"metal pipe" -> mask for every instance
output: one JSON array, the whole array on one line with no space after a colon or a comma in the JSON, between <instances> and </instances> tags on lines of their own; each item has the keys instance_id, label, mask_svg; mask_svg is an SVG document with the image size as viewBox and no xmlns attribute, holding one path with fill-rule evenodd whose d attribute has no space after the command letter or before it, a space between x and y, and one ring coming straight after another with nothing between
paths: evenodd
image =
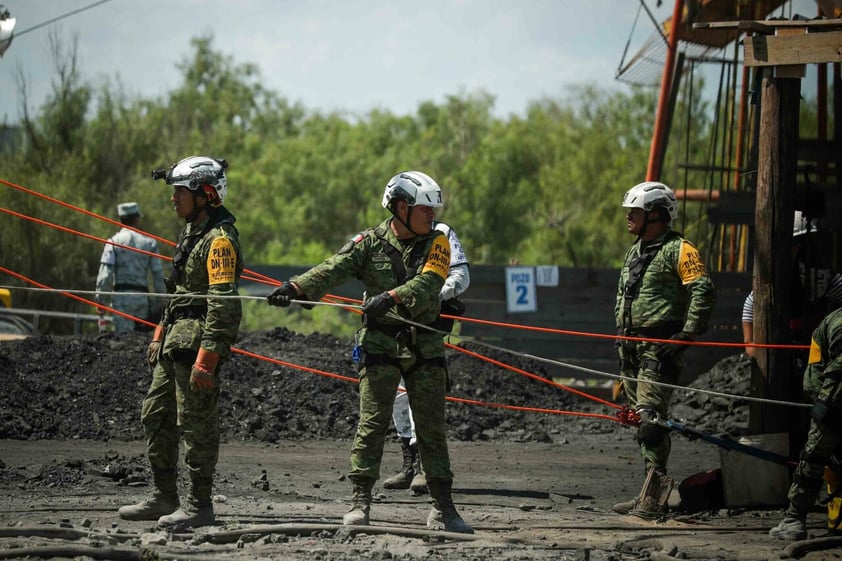
<instances>
[{"instance_id":1,"label":"metal pipe","mask_svg":"<svg viewBox=\"0 0 842 561\"><path fill-rule=\"evenodd\" d=\"M675 57L677 49L679 28L684 4L684 0L675 0L674 10L670 25L670 34L662 78L654 128L646 177L647 181L656 181L660 179L663 162L664 146L667 133L666 125L669 121L666 114L668 110L674 73Z\"/></svg>"}]
</instances>

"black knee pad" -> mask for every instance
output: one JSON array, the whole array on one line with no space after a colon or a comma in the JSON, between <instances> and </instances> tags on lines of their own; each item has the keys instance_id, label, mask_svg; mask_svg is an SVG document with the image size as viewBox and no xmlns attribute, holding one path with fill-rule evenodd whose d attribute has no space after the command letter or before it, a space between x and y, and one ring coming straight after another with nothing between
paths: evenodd
<instances>
[{"instance_id":1,"label":"black knee pad","mask_svg":"<svg viewBox=\"0 0 842 561\"><path fill-rule=\"evenodd\" d=\"M638 429L636 439L639 443L649 447L654 447L664 441L669 431L667 428L651 423L644 422Z\"/></svg>"}]
</instances>

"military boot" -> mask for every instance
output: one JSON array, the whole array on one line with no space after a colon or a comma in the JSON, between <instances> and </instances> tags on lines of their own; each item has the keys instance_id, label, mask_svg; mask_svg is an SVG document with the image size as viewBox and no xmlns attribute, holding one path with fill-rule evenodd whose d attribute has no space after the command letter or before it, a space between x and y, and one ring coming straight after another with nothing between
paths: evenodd
<instances>
[{"instance_id":1,"label":"military boot","mask_svg":"<svg viewBox=\"0 0 842 561\"><path fill-rule=\"evenodd\" d=\"M191 492L185 504L181 508L169 515L160 517L157 522L159 527L181 526L186 527L195 527L211 525L216 521L211 496L211 483L203 481L194 481L191 486Z\"/></svg>"},{"instance_id":2,"label":"military boot","mask_svg":"<svg viewBox=\"0 0 842 561\"><path fill-rule=\"evenodd\" d=\"M410 486L410 490L417 494L421 495L428 494L429 491L425 475L419 466L419 468L412 479Z\"/></svg>"},{"instance_id":3,"label":"military boot","mask_svg":"<svg viewBox=\"0 0 842 561\"><path fill-rule=\"evenodd\" d=\"M122 519L135 521L156 520L160 517L176 511L180 507L177 489L177 475L175 471L167 471L153 470L153 483L155 487L152 496L139 503L123 506L118 509L118 514Z\"/></svg>"},{"instance_id":4,"label":"military boot","mask_svg":"<svg viewBox=\"0 0 842 561\"><path fill-rule=\"evenodd\" d=\"M618 503L612 506L612 510L617 513L624 515L628 514L634 509L635 509L639 501L638 496L630 500Z\"/></svg>"},{"instance_id":5,"label":"military boot","mask_svg":"<svg viewBox=\"0 0 842 561\"><path fill-rule=\"evenodd\" d=\"M410 438L406 437L401 437L401 445L403 456L403 463L398 473L387 479L383 483L384 489L409 489L414 476L416 473L416 466L418 462L418 449L416 444L410 444Z\"/></svg>"},{"instance_id":6,"label":"military boot","mask_svg":"<svg viewBox=\"0 0 842 561\"><path fill-rule=\"evenodd\" d=\"M807 535L806 522L806 518L797 517L787 514L787 516L776 526L769 531L769 537L792 542L806 539Z\"/></svg>"},{"instance_id":7,"label":"military boot","mask_svg":"<svg viewBox=\"0 0 842 561\"><path fill-rule=\"evenodd\" d=\"M427 528L434 530L442 530L453 532L469 534L473 534L474 530L460 517L452 501L452 480L432 480L428 482L430 494L432 498L433 506L427 518Z\"/></svg>"},{"instance_id":8,"label":"military boot","mask_svg":"<svg viewBox=\"0 0 842 561\"><path fill-rule=\"evenodd\" d=\"M370 505L372 497L371 493L375 480L370 478L352 476L353 488L352 509L343 516L343 525L369 525L369 519Z\"/></svg>"}]
</instances>

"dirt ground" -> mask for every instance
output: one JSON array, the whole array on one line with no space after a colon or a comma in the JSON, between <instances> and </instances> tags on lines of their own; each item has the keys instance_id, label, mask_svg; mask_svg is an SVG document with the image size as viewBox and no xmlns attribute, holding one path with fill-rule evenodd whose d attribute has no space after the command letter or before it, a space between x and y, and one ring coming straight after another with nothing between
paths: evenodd
<instances>
[{"instance_id":1,"label":"dirt ground","mask_svg":"<svg viewBox=\"0 0 842 561\"><path fill-rule=\"evenodd\" d=\"M673 491L670 515L657 522L612 513L610 506L638 494L644 477L633 437L633 430L605 420L450 403L448 409L450 450L455 474L454 499L463 516L478 531L473 537L431 533L424 528L430 498L376 487L370 529L342 528L340 519L347 509L352 486L345 476L356 418L356 384L240 354L224 368L223 442L215 487L216 526L174 533L157 532L152 522L125 522L116 516L118 506L143 498L149 489L138 409L150 375L142 360L147 337L133 335L80 338L39 337L0 343L0 529L0 558L155 559L314 559L326 561L369 559L542 560L667 560L676 559L765 560L782 558L786 544L769 539L766 532L782 517L781 507L690 509L680 493ZM610 414L610 409L456 352L447 358L454 395L490 403ZM238 349L353 378L348 343L322 335L300 336L282 329L242 336ZM693 393L676 397L688 413L680 419L706 430L728 426L730 435L739 435L745 424L745 405L711 402ZM675 435L670 470L677 483L690 475L720 467L720 449L708 443ZM743 358L735 357L692 384L728 391L746 383ZM400 466L400 449L395 440L387 445L382 476L389 476ZM826 516L817 508L810 518L810 537L824 537ZM497 359L541 375L540 365L496 355ZM808 552L803 559L842 559L842 550Z\"/></svg>"}]
</instances>

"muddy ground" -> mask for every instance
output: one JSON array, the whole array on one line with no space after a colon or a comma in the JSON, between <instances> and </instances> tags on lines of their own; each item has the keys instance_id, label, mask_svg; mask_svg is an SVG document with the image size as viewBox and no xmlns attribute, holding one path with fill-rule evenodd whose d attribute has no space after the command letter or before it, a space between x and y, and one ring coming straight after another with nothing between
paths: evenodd
<instances>
[{"instance_id":1,"label":"muddy ground","mask_svg":"<svg viewBox=\"0 0 842 561\"><path fill-rule=\"evenodd\" d=\"M150 376L143 360L147 337L139 334L73 338L44 336L0 344L0 557L107 559L318 559L323 561L368 559L561 560L778 559L787 544L768 539L767 531L782 516L782 505L725 507L715 485L701 494L673 491L670 514L657 522L614 514L609 507L638 493L644 477L631 429L606 419L504 409L452 401L448 406L448 429L454 473L454 498L464 518L478 530L470 540L425 532L428 497L376 487L371 528L364 532L340 527L352 487L345 476L356 419L356 384L319 373L355 377L349 342L322 335L301 336L280 328L269 332L244 334L237 348L258 356L237 355L223 370L222 409L223 442L215 489L218 524L191 532L160 533L148 522L124 522L115 515L118 506L142 498L149 490L138 409ZM491 404L613 415L614 409L456 351L448 352L453 397ZM738 436L746 431L746 403L682 391L674 418L701 430ZM677 485L690 476L720 467L720 447L675 435L670 468ZM748 362L736 354L690 385L747 395ZM542 377L546 374L540 364L474 346L473 350ZM385 448L384 478L400 466L399 446L395 440ZM810 537L825 536L825 516L818 507L810 518ZM842 559L839 549L808 552L804 559ZM259 357L271 357L285 364L267 362ZM300 371L294 364L320 371Z\"/></svg>"}]
</instances>

